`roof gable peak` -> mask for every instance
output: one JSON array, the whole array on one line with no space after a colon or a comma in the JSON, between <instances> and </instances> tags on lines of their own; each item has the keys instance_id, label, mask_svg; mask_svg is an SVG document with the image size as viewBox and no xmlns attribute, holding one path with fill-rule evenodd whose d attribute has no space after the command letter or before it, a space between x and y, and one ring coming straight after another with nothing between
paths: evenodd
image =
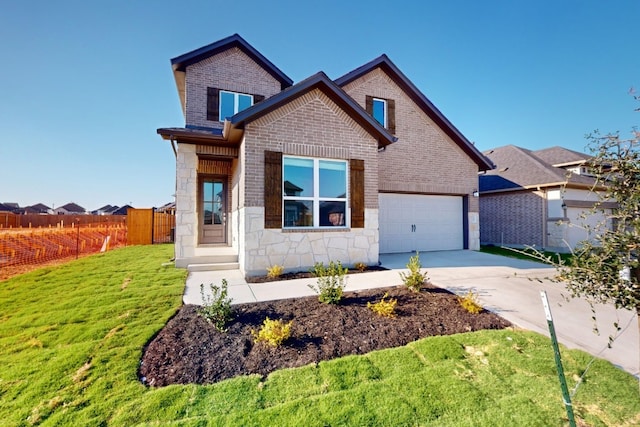
<instances>
[{"instance_id":1,"label":"roof gable peak","mask_svg":"<svg viewBox=\"0 0 640 427\"><path fill-rule=\"evenodd\" d=\"M235 47L240 49L276 79L280 82L283 88L293 85L293 81L269 60L245 40L238 33L171 59L171 62L174 72L184 72L188 66Z\"/></svg>"}]
</instances>

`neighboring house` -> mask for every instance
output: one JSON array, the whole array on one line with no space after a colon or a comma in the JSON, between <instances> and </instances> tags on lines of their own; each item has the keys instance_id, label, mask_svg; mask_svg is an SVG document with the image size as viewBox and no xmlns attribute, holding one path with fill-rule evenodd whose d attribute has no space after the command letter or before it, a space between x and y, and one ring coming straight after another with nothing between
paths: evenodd
<instances>
[{"instance_id":1,"label":"neighboring house","mask_svg":"<svg viewBox=\"0 0 640 427\"><path fill-rule=\"evenodd\" d=\"M0 203L0 211L5 212L20 213L20 209L21 209L18 203L8 202L2 202L4 203Z\"/></svg>"},{"instance_id":2,"label":"neighboring house","mask_svg":"<svg viewBox=\"0 0 640 427\"><path fill-rule=\"evenodd\" d=\"M156 131L172 144L176 157L176 263L177 267L234 260L245 275L261 275L273 264L283 265L287 271L306 269L318 262L340 261L345 265L378 263L380 253L479 248L478 199L472 196L478 188L478 172L492 168L492 164L455 128L385 54L334 81L320 71L297 84L237 34L170 60L186 122L185 128L163 128Z\"/></svg>"},{"instance_id":3,"label":"neighboring house","mask_svg":"<svg viewBox=\"0 0 640 427\"><path fill-rule=\"evenodd\" d=\"M63 215L86 214L86 210L82 207L74 203L69 203L64 205L57 208L53 209L54 214Z\"/></svg>"},{"instance_id":4,"label":"neighboring house","mask_svg":"<svg viewBox=\"0 0 640 427\"><path fill-rule=\"evenodd\" d=\"M133 207L127 204L121 207L117 207L117 206L109 212L109 215L127 215L127 213L128 209L132 208L133 210Z\"/></svg>"},{"instance_id":5,"label":"neighboring house","mask_svg":"<svg viewBox=\"0 0 640 427\"><path fill-rule=\"evenodd\" d=\"M175 214L176 207L175 206L175 202L168 202L160 207L156 208L156 212L171 214Z\"/></svg>"},{"instance_id":6,"label":"neighboring house","mask_svg":"<svg viewBox=\"0 0 640 427\"><path fill-rule=\"evenodd\" d=\"M90 212L93 215L111 215L113 211L114 211L120 208L117 206L113 206L109 204L106 205L95 210Z\"/></svg>"},{"instance_id":7,"label":"neighboring house","mask_svg":"<svg viewBox=\"0 0 640 427\"><path fill-rule=\"evenodd\" d=\"M51 208L47 206L42 203L38 203L21 209L23 213L28 214L49 214L52 212Z\"/></svg>"},{"instance_id":8,"label":"neighboring house","mask_svg":"<svg viewBox=\"0 0 640 427\"><path fill-rule=\"evenodd\" d=\"M605 219L605 215L615 206L605 202L601 207L605 210L600 214L593 214L582 219L582 213L593 207L598 198L595 178L589 174L589 161L591 156L556 146L542 150L532 151L510 145L483 152L497 167L480 175L480 243L516 247L534 246L541 249L563 252L569 252L580 241L595 238L594 234L586 226L592 227Z\"/></svg>"}]
</instances>

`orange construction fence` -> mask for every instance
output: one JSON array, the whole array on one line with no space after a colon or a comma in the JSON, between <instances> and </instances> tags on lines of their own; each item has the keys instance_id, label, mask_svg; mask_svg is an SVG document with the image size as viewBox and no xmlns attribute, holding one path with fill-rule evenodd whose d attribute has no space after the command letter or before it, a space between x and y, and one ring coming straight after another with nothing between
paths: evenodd
<instances>
[{"instance_id":1,"label":"orange construction fence","mask_svg":"<svg viewBox=\"0 0 640 427\"><path fill-rule=\"evenodd\" d=\"M28 266L35 266L58 260L71 259L125 245L127 240L127 228L125 224L84 225L75 225L71 227L43 228L26 228L0 229L0 280L28 270Z\"/></svg>"}]
</instances>

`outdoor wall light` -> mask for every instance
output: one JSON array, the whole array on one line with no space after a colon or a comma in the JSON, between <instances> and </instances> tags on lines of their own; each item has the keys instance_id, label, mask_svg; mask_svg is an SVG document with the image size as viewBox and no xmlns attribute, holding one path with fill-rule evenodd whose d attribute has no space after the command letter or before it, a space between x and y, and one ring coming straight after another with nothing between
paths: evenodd
<instances>
[{"instance_id":1,"label":"outdoor wall light","mask_svg":"<svg viewBox=\"0 0 640 427\"><path fill-rule=\"evenodd\" d=\"M472 194L474 198L475 196L476 198L479 197L479 192L478 190L474 190Z\"/></svg>"}]
</instances>

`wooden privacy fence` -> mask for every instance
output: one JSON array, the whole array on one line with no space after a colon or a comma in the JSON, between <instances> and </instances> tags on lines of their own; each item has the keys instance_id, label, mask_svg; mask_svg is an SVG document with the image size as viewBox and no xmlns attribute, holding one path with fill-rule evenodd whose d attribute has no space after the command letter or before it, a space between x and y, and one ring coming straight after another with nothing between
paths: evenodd
<instances>
[{"instance_id":1,"label":"wooden privacy fence","mask_svg":"<svg viewBox=\"0 0 640 427\"><path fill-rule=\"evenodd\" d=\"M20 220L19 215L9 212L0 212L0 228L14 228L20 226Z\"/></svg>"},{"instance_id":2,"label":"wooden privacy fence","mask_svg":"<svg viewBox=\"0 0 640 427\"><path fill-rule=\"evenodd\" d=\"M155 212L154 208L144 209L139 209L129 208L127 211L127 245L141 245L159 243L166 243L173 242L174 238L175 220L175 215L167 213Z\"/></svg>"},{"instance_id":3,"label":"wooden privacy fence","mask_svg":"<svg viewBox=\"0 0 640 427\"><path fill-rule=\"evenodd\" d=\"M78 225L85 226L114 226L116 225L125 226L126 216L122 215L89 215L85 214L71 215L52 215L30 214L20 215L8 212L0 212L0 228L33 228L56 227L60 228L69 227L74 227Z\"/></svg>"}]
</instances>

